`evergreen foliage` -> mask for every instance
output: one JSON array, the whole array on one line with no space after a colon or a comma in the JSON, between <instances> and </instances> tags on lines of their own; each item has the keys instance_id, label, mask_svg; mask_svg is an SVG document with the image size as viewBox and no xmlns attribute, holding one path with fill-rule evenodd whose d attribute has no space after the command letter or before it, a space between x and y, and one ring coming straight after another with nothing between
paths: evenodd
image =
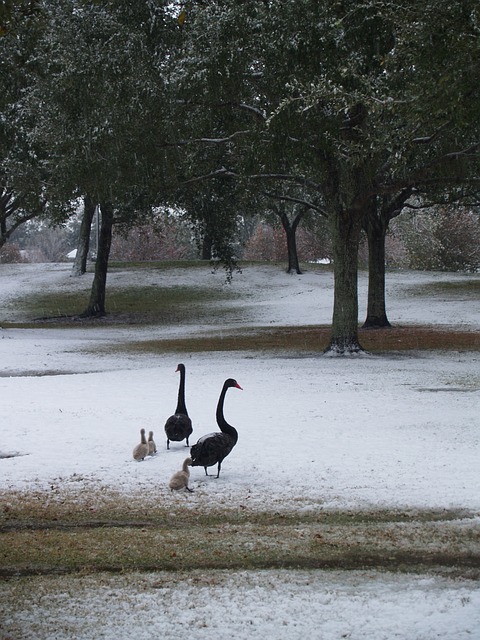
<instances>
[{"instance_id":1,"label":"evergreen foliage","mask_svg":"<svg viewBox=\"0 0 480 640\"><path fill-rule=\"evenodd\" d=\"M475 0L454 3L444 0L343 2L339 0L218 0L183 3L117 0L45 0L29 4L36 9L31 15L21 10L0 15L1 74L6 88L0 99L0 194L9 193L24 208L58 221L65 220L75 199L87 196L104 207L113 223L128 227L147 222L158 205L183 206L197 236L213 242L214 255L233 268L235 253L232 241L239 215L301 202L328 218L335 275L335 294L330 351L337 353L358 352L357 261L362 227L367 232L370 248L372 323L387 322L384 299L384 247L389 223L411 202L474 202L478 190L480 134L480 11Z\"/></svg>"}]
</instances>

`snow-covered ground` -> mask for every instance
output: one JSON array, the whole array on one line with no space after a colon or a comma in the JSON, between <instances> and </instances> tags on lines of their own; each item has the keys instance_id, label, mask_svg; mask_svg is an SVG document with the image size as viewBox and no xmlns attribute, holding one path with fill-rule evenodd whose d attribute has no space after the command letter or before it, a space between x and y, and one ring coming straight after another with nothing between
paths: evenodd
<instances>
[{"instance_id":1,"label":"snow-covered ground","mask_svg":"<svg viewBox=\"0 0 480 640\"><path fill-rule=\"evenodd\" d=\"M111 576L43 578L16 616L6 615L7 629L15 629L15 634L0 636L4 640L134 640L210 640L230 637L236 640L303 640L307 638L319 640L477 640L480 636L480 589L478 585L458 580L418 575L401 575L368 571L287 571L212 571L208 573L178 574L160 573ZM15 583L10 582L0 589L0 595L15 597Z\"/></svg>"},{"instance_id":2,"label":"snow-covered ground","mask_svg":"<svg viewBox=\"0 0 480 640\"><path fill-rule=\"evenodd\" d=\"M0 427L0 454L19 454L0 460L1 489L46 490L53 485L68 493L92 486L114 487L127 495L140 490L156 491L162 504L185 502L199 508L214 504L266 509L446 508L480 513L480 354L465 352L425 352L349 358L260 353L138 355L95 351L100 347L130 340L233 330L238 327L329 323L332 309L332 274L313 270L300 276L285 274L279 266L248 266L227 286L221 271L213 275L209 269L112 271L107 285L138 284L169 286L231 287L238 297L221 303L231 308L228 322L212 308L211 317L199 327L186 320L165 328L108 326L70 329L0 329L2 421ZM480 638L480 585L451 579L372 572L266 571L262 572L211 572L210 577L169 575L104 576L100 584L87 577L48 578L59 587L55 596L34 589L19 618L9 617L8 601L15 596L15 580L0 585L0 638L200 638L230 634L240 639L270 638L380 639ZM195 427L191 441L215 429L215 406L224 379L234 376L244 390L228 390L225 408L226 419L239 431L239 442L223 465L219 481L205 476L201 468L191 469L192 494L171 494L167 485L172 472L179 469L187 451L182 442L166 450L162 425L175 408L178 385L176 366L182 360L187 368L187 406ZM419 286L479 277L460 274L394 272L387 277L388 316L394 324L433 324L475 331L480 328L480 302L473 296L434 290L425 296ZM0 322L19 318L14 299L33 290L88 288L92 277L70 278L70 265L0 265ZM154 431L159 451L156 456L137 464L131 455L141 427ZM360 275L360 320L365 310L366 278ZM14 635L1 635L2 619Z\"/></svg>"}]
</instances>

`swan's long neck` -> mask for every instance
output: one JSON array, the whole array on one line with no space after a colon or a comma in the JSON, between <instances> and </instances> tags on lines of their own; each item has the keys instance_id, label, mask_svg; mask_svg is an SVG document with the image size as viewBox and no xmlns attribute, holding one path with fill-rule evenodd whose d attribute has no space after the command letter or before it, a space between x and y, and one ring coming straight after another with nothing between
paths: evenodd
<instances>
[{"instance_id":1,"label":"swan's long neck","mask_svg":"<svg viewBox=\"0 0 480 640\"><path fill-rule=\"evenodd\" d=\"M145 435L145 431L143 430L141 430L141 443L143 444L147 444L146 436Z\"/></svg>"},{"instance_id":2,"label":"swan's long neck","mask_svg":"<svg viewBox=\"0 0 480 640\"><path fill-rule=\"evenodd\" d=\"M223 386L217 405L216 416L217 423L219 427L222 432L227 434L232 437L236 441L238 438L238 433L234 427L227 423L225 419L223 410L225 397L228 388L227 384Z\"/></svg>"},{"instance_id":3,"label":"swan's long neck","mask_svg":"<svg viewBox=\"0 0 480 640\"><path fill-rule=\"evenodd\" d=\"M188 415L185 403L185 370L182 366L179 370L180 372L180 379L178 395L177 407L175 413L178 414L183 414Z\"/></svg>"}]
</instances>

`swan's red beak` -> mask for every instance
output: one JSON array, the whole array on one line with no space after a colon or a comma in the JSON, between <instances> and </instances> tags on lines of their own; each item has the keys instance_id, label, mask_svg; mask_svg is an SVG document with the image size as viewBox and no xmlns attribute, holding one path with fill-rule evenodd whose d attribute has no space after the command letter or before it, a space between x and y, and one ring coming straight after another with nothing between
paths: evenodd
<instances>
[{"instance_id":1,"label":"swan's red beak","mask_svg":"<svg viewBox=\"0 0 480 640\"><path fill-rule=\"evenodd\" d=\"M236 386L235 384L236 388L237 388L241 390L243 390L241 386L237 383L236 382Z\"/></svg>"}]
</instances>

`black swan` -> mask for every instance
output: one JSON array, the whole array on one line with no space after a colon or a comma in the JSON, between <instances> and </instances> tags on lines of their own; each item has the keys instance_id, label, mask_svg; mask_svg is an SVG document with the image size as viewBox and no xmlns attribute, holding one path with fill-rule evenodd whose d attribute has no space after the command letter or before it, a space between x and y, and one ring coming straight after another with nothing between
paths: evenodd
<instances>
[{"instance_id":1,"label":"black swan","mask_svg":"<svg viewBox=\"0 0 480 640\"><path fill-rule=\"evenodd\" d=\"M153 456L153 455L157 453L157 450L155 442L153 436L153 431L149 431L148 443L149 449L149 455Z\"/></svg>"},{"instance_id":2,"label":"black swan","mask_svg":"<svg viewBox=\"0 0 480 640\"><path fill-rule=\"evenodd\" d=\"M185 489L190 492L193 492L193 490L189 488L188 484L190 475L189 467L192 462L191 458L186 458L183 463L182 470L178 471L172 476L169 482L169 486L172 491L177 490Z\"/></svg>"},{"instance_id":3,"label":"black swan","mask_svg":"<svg viewBox=\"0 0 480 640\"><path fill-rule=\"evenodd\" d=\"M191 419L189 418L185 403L185 366L180 363L175 371L180 372L180 378L177 407L174 414L168 418L165 424L165 432L167 436L167 450L171 441L181 441L186 438L186 446L189 446L189 437L193 431Z\"/></svg>"},{"instance_id":4,"label":"black swan","mask_svg":"<svg viewBox=\"0 0 480 640\"><path fill-rule=\"evenodd\" d=\"M219 478L222 461L231 451L237 442L238 438L238 434L235 428L227 423L224 417L223 408L226 392L231 387L242 389L236 380L230 378L225 381L218 402L216 413L216 419L221 432L215 432L201 437L196 444L191 447L191 452L192 466L203 466L205 470L205 474L209 475L207 471L207 467L218 464L217 474L216 478Z\"/></svg>"},{"instance_id":5,"label":"black swan","mask_svg":"<svg viewBox=\"0 0 480 640\"><path fill-rule=\"evenodd\" d=\"M146 439L145 434L145 430L143 427L140 431L141 437L141 441L133 450L133 456L134 460L139 461L143 460L148 455L149 451L149 446Z\"/></svg>"}]
</instances>

